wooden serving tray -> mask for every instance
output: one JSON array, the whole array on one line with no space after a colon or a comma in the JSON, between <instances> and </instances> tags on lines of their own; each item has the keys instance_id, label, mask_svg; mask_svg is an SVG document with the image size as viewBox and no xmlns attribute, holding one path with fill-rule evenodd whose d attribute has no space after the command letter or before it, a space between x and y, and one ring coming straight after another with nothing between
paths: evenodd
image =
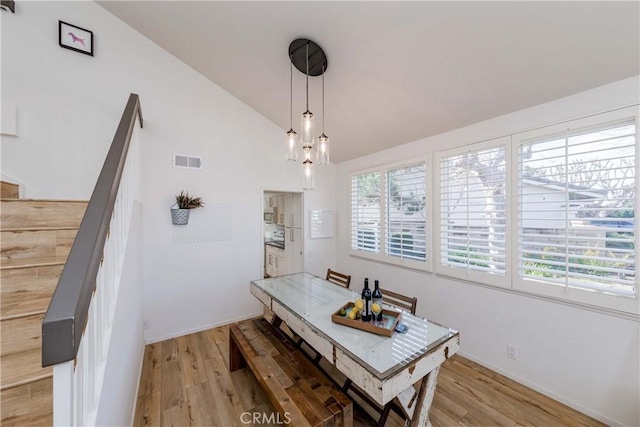
<instances>
[{"instance_id":1,"label":"wooden serving tray","mask_svg":"<svg viewBox=\"0 0 640 427\"><path fill-rule=\"evenodd\" d=\"M383 320L378 323L382 324L384 321L384 327L377 325L373 321L367 322L360 320L352 320L345 316L341 316L339 313L343 308L348 314L354 306L354 302L350 302L339 308L331 317L333 322L379 335L390 337L394 334L397 325L401 318L402 313L391 310L382 309Z\"/></svg>"}]
</instances>

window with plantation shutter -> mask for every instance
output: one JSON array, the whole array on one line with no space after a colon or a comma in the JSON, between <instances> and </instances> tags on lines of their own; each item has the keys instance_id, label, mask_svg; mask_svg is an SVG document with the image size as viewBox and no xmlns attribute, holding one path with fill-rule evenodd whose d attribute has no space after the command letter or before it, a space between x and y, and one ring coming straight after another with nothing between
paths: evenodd
<instances>
[{"instance_id":1,"label":"window with plantation shutter","mask_svg":"<svg viewBox=\"0 0 640 427\"><path fill-rule=\"evenodd\" d=\"M379 261L427 271L430 269L430 245L428 245L430 233L429 220L429 185L427 161L415 163L387 165L365 172L352 175L351 182L351 254Z\"/></svg>"},{"instance_id":2,"label":"window with plantation shutter","mask_svg":"<svg viewBox=\"0 0 640 427\"><path fill-rule=\"evenodd\" d=\"M507 157L506 145L493 143L493 146L484 144L481 148L452 150L441 154L438 159L439 167L439 215L438 256L437 271L445 274L466 278L489 275L505 277L507 272L506 253L506 216L507 212L506 199L506 173ZM485 279L498 284L505 279Z\"/></svg>"},{"instance_id":3,"label":"window with plantation shutter","mask_svg":"<svg viewBox=\"0 0 640 427\"><path fill-rule=\"evenodd\" d=\"M522 141L518 153L517 210L518 214L517 241L518 248L517 273L521 282L538 283L557 288L564 293L579 290L618 296L636 296L636 250L637 244L635 210L637 205L636 194L637 152L636 125L633 120L596 127L573 130L559 134Z\"/></svg>"},{"instance_id":4,"label":"window with plantation shutter","mask_svg":"<svg viewBox=\"0 0 640 427\"><path fill-rule=\"evenodd\" d=\"M425 163L391 169L386 172L386 202L385 231L386 253L390 256L411 260L426 261L426 215L425 211L426 201L426 170Z\"/></svg>"},{"instance_id":5,"label":"window with plantation shutter","mask_svg":"<svg viewBox=\"0 0 640 427\"><path fill-rule=\"evenodd\" d=\"M373 172L364 174L352 176L351 185L351 205L352 209L351 232L351 246L352 250L372 253L378 253L380 249L381 194L380 192L381 176L379 172Z\"/></svg>"}]
</instances>

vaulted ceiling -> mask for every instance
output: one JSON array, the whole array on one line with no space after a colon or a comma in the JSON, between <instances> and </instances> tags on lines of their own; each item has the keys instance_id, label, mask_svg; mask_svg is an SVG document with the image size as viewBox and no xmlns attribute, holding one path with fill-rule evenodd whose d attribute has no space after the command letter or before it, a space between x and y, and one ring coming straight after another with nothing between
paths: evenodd
<instances>
[{"instance_id":1,"label":"vaulted ceiling","mask_svg":"<svg viewBox=\"0 0 640 427\"><path fill-rule=\"evenodd\" d=\"M284 154L284 131L289 129L289 72L288 45L297 37L311 38L327 53L325 132L332 140L332 161L339 162L498 116L640 74L640 43L639 2L594 1L430 2L320 2L102 1L100 5L282 128ZM304 75L294 70L294 129L299 129L299 118L304 110ZM310 110L321 120L320 77L311 77L310 82Z\"/></svg>"}]
</instances>

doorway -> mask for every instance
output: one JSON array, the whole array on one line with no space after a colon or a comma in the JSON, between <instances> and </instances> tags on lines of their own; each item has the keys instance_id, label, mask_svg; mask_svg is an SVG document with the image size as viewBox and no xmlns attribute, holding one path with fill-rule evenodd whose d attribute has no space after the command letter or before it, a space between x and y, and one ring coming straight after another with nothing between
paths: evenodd
<instances>
[{"instance_id":1,"label":"doorway","mask_svg":"<svg viewBox=\"0 0 640 427\"><path fill-rule=\"evenodd\" d=\"M264 190L263 195L263 277L276 277L304 271L304 238L303 193L296 192Z\"/></svg>"}]
</instances>

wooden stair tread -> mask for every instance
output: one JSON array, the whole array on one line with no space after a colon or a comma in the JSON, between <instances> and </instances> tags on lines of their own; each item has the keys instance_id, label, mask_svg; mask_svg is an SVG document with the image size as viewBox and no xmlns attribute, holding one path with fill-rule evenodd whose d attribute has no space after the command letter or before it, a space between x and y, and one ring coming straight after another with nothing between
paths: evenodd
<instances>
[{"instance_id":1,"label":"wooden stair tread","mask_svg":"<svg viewBox=\"0 0 640 427\"><path fill-rule=\"evenodd\" d=\"M51 202L56 203L54 202L71 203L81 203L88 204L88 201L84 200L70 199L34 199L22 198L18 199L10 198L0 198L0 202Z\"/></svg>"},{"instance_id":2,"label":"wooden stair tread","mask_svg":"<svg viewBox=\"0 0 640 427\"><path fill-rule=\"evenodd\" d=\"M52 377L42 379L6 390L1 393L1 404L2 409L1 414L0 424L4 427L43 426L53 426L53 421L52 417L53 413L52 390L53 390Z\"/></svg>"},{"instance_id":3,"label":"wooden stair tread","mask_svg":"<svg viewBox=\"0 0 640 427\"><path fill-rule=\"evenodd\" d=\"M28 227L11 227L1 228L0 232L17 232L38 231L42 231L65 230L76 230L79 228L76 226L30 226Z\"/></svg>"},{"instance_id":4,"label":"wooden stair tread","mask_svg":"<svg viewBox=\"0 0 640 427\"><path fill-rule=\"evenodd\" d=\"M41 365L41 349L35 349L24 352L2 356L0 360L1 364L1 390L5 390L52 376L52 367L43 368Z\"/></svg>"},{"instance_id":5,"label":"wooden stair tread","mask_svg":"<svg viewBox=\"0 0 640 427\"><path fill-rule=\"evenodd\" d=\"M61 265L65 264L67 259L67 255L59 255L61 256L40 257L3 260L0 264L0 269L8 269L25 268L46 266Z\"/></svg>"},{"instance_id":6,"label":"wooden stair tread","mask_svg":"<svg viewBox=\"0 0 640 427\"><path fill-rule=\"evenodd\" d=\"M21 259L38 259L42 258L66 256L69 254L72 246L77 234L77 229L62 229L48 230L30 231L2 232L0 242L0 262L11 261Z\"/></svg>"},{"instance_id":7,"label":"wooden stair tread","mask_svg":"<svg viewBox=\"0 0 640 427\"><path fill-rule=\"evenodd\" d=\"M0 202L0 268L2 272L2 282L0 304L0 317L2 330L0 352L0 393L2 410L0 422L3 426L52 425L52 381L53 367L42 368L42 355L41 330L42 320L47 309L86 209L88 202L82 200L19 199L1 197Z\"/></svg>"},{"instance_id":8,"label":"wooden stair tread","mask_svg":"<svg viewBox=\"0 0 640 427\"><path fill-rule=\"evenodd\" d=\"M19 184L9 182L5 181L0 181L0 197L8 199L18 199L19 195Z\"/></svg>"},{"instance_id":9,"label":"wooden stair tread","mask_svg":"<svg viewBox=\"0 0 640 427\"><path fill-rule=\"evenodd\" d=\"M25 268L2 270L2 282L0 302L0 315L3 320L16 317L29 315L43 311L48 307L49 302L58 282L64 266L60 264L59 265L41 266L37 266L29 268Z\"/></svg>"},{"instance_id":10,"label":"wooden stair tread","mask_svg":"<svg viewBox=\"0 0 640 427\"><path fill-rule=\"evenodd\" d=\"M7 298L3 298L2 302L1 319L3 321L45 313L51 300L51 295L45 295L34 298L26 298L12 304L4 300Z\"/></svg>"},{"instance_id":11,"label":"wooden stair tread","mask_svg":"<svg viewBox=\"0 0 640 427\"><path fill-rule=\"evenodd\" d=\"M86 210L87 202L54 201L19 199L17 200L5 200L0 203L2 207L0 214L0 227L2 231L31 229L36 230L63 228L78 228Z\"/></svg>"}]
</instances>

